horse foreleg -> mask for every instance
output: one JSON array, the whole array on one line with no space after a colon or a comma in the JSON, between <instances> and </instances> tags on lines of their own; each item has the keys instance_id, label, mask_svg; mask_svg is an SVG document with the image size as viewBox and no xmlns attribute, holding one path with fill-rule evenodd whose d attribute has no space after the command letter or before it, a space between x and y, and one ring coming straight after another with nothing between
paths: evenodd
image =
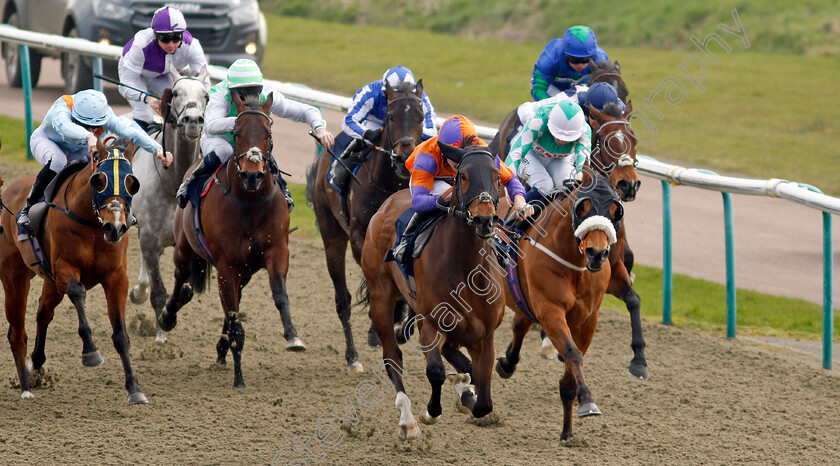
<instances>
[{"instance_id":1,"label":"horse foreleg","mask_svg":"<svg viewBox=\"0 0 840 466\"><path fill-rule=\"evenodd\" d=\"M471 378L473 374L472 365L470 359L461 352L458 346L446 341L442 346L441 351L442 355L455 369L458 373L465 374L469 374Z\"/></svg>"},{"instance_id":2,"label":"horse foreleg","mask_svg":"<svg viewBox=\"0 0 840 466\"><path fill-rule=\"evenodd\" d=\"M59 304L63 296L52 283L45 281L42 290L36 315L37 329L35 343L31 358L34 370L39 370L43 365L46 359L45 354L45 344L48 326L52 320L54 316L55 307Z\"/></svg>"},{"instance_id":3,"label":"horse foreleg","mask_svg":"<svg viewBox=\"0 0 840 466\"><path fill-rule=\"evenodd\" d=\"M83 342L82 361L83 366L92 367L101 365L105 362L93 341L91 333L91 329L87 320L85 308L86 292L85 287L74 277L66 282L66 293L76 309L79 323L78 329L78 333Z\"/></svg>"},{"instance_id":4,"label":"horse foreleg","mask_svg":"<svg viewBox=\"0 0 840 466\"><path fill-rule=\"evenodd\" d=\"M132 367L129 352L130 342L125 323L125 305L128 286L128 279L125 273L112 273L106 282L102 283L106 298L110 323L112 327L112 342L121 359L125 376L125 387L129 394L128 399L128 404L145 404L149 402L140 390L137 379Z\"/></svg>"},{"instance_id":5,"label":"horse foreleg","mask_svg":"<svg viewBox=\"0 0 840 466\"><path fill-rule=\"evenodd\" d=\"M177 312L187 303L193 298L193 290L187 283L190 277L192 260L195 256L185 237L181 236L176 245L173 254L173 259L175 267L174 273L175 283L173 287L173 291L167 302L164 310L158 318L158 327L165 331L170 331L177 325Z\"/></svg>"},{"instance_id":6,"label":"horse foreleg","mask_svg":"<svg viewBox=\"0 0 840 466\"><path fill-rule=\"evenodd\" d=\"M229 323L227 319L224 319L223 327L220 338L216 345L217 353L217 359L216 364L220 366L226 365L226 358L228 351L230 347L229 330Z\"/></svg>"},{"instance_id":7,"label":"horse foreleg","mask_svg":"<svg viewBox=\"0 0 840 466\"><path fill-rule=\"evenodd\" d=\"M435 344L438 337L438 332L434 325L425 325L420 330L420 343L424 349L429 348L424 353L426 360L426 375L431 386L432 392L426 408L420 413L420 418L423 423L431 425L436 423L441 415L442 411L440 400L441 398L441 389L443 384L446 379L444 366L441 356L440 345Z\"/></svg>"},{"instance_id":8,"label":"horse foreleg","mask_svg":"<svg viewBox=\"0 0 840 466\"><path fill-rule=\"evenodd\" d=\"M135 288L142 287L143 283L142 273L146 272L145 282L146 286L151 288L150 293L151 302L155 315L157 331L156 336L156 341L160 343L167 341L166 334L159 324L159 319L166 303L167 293L160 271L160 257L163 250L160 240L153 232L141 232L141 245L142 258L141 277L138 284Z\"/></svg>"},{"instance_id":9,"label":"horse foreleg","mask_svg":"<svg viewBox=\"0 0 840 466\"><path fill-rule=\"evenodd\" d=\"M494 328L488 328L486 337L478 344L468 348L473 364L475 390L477 399L474 405L470 407L474 418L481 418L493 411L491 392L491 379L494 363Z\"/></svg>"},{"instance_id":10,"label":"horse foreleg","mask_svg":"<svg viewBox=\"0 0 840 466\"><path fill-rule=\"evenodd\" d=\"M274 303L280 314L284 329L284 337L287 341L286 350L298 352L305 351L306 347L303 341L299 338L290 313L290 304L286 288L286 279L288 268L288 249L286 246L285 251L286 251L285 258L282 252L278 253L279 258L267 257L267 269L269 276L270 286Z\"/></svg>"},{"instance_id":11,"label":"horse foreleg","mask_svg":"<svg viewBox=\"0 0 840 466\"><path fill-rule=\"evenodd\" d=\"M25 321L26 303L30 285L31 274L18 256L5 260L0 265L0 276L2 280L5 295L4 304L6 318L9 324L7 336L19 378L21 398L33 398L28 379L28 373L26 365L27 336L25 329Z\"/></svg>"},{"instance_id":12,"label":"horse foreleg","mask_svg":"<svg viewBox=\"0 0 840 466\"><path fill-rule=\"evenodd\" d=\"M136 284L129 290L129 297L132 303L139 305L145 302L149 295L149 289L150 285L149 276L145 262L145 259L141 260L141 265ZM141 243L142 245L142 235L141 237ZM143 251L141 246L141 252Z\"/></svg>"},{"instance_id":13,"label":"horse foreleg","mask_svg":"<svg viewBox=\"0 0 840 466\"><path fill-rule=\"evenodd\" d=\"M219 264L218 269L219 273L218 278L218 283L219 293L226 320L228 327L228 336L230 348L234 362L234 388L243 388L246 386L244 380L241 367L241 355L244 348L245 332L239 317L239 301L240 287L239 278L234 269L223 264Z\"/></svg>"},{"instance_id":14,"label":"horse foreleg","mask_svg":"<svg viewBox=\"0 0 840 466\"><path fill-rule=\"evenodd\" d=\"M631 345L634 355L628 368L631 376L644 380L649 378L644 350L646 345L643 335L641 322L640 309L641 300L637 292L633 289L631 280L623 263L619 260L615 265L611 265L611 275L607 292L624 301L630 316L631 328Z\"/></svg>"},{"instance_id":15,"label":"horse foreleg","mask_svg":"<svg viewBox=\"0 0 840 466\"><path fill-rule=\"evenodd\" d=\"M531 320L526 317L520 312L516 312L514 316L512 325L513 333L513 338L507 348L505 356L499 358L495 367L499 376L503 378L510 378L513 374L520 359L520 352L525 335L529 332L533 324ZM551 352L556 352L553 348Z\"/></svg>"},{"instance_id":16,"label":"horse foreleg","mask_svg":"<svg viewBox=\"0 0 840 466\"><path fill-rule=\"evenodd\" d=\"M360 373L364 371L362 364L358 361L358 354L355 345L350 321L351 313L351 296L346 283L345 261L347 245L347 236L331 215L329 221L321 226L328 271L335 290L336 311L341 323L346 343L345 358L347 365L346 370L351 373ZM332 236L327 231L338 231L342 232Z\"/></svg>"}]
</instances>

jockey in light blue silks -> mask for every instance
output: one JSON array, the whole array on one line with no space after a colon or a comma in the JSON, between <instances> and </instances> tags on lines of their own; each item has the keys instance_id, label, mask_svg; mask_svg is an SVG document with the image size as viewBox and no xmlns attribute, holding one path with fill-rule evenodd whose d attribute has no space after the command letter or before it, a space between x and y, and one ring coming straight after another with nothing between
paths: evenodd
<instances>
[{"instance_id":1,"label":"jockey in light blue silks","mask_svg":"<svg viewBox=\"0 0 840 466\"><path fill-rule=\"evenodd\" d=\"M39 127L32 134L29 142L32 155L43 167L37 175L18 220L18 224L29 228L29 208L39 201L49 183L70 161L85 160L96 150L99 137L107 132L130 139L137 145L160 158L164 166L168 166L172 160L171 154L165 154L161 146L147 135L139 126L127 118L117 117L109 106L104 94L95 90L83 90L74 95L65 95L56 100L48 111Z\"/></svg>"},{"instance_id":2,"label":"jockey in light blue silks","mask_svg":"<svg viewBox=\"0 0 840 466\"><path fill-rule=\"evenodd\" d=\"M385 93L387 82L393 89L404 83L416 84L415 78L411 70L403 66L395 66L385 72L382 79L367 84L356 91L352 105L344 119L341 132L336 137L333 153L339 156L351 171L363 161L357 156L365 146L364 142L379 144L384 121L388 110L388 102ZM436 135L434 108L424 91L421 98L424 115L424 125L422 139L424 141ZM333 160L330 171L335 175L330 177L332 186L343 194L350 179L350 173Z\"/></svg>"},{"instance_id":3,"label":"jockey in light blue silks","mask_svg":"<svg viewBox=\"0 0 840 466\"><path fill-rule=\"evenodd\" d=\"M590 59L596 62L609 60L608 54L598 46L594 32L589 27L577 25L570 28L566 31L562 39L558 38L552 40L544 48L534 66L531 83L531 94L535 100L543 100L572 86L570 80L580 80L579 85L588 82L591 71L588 65Z\"/></svg>"},{"instance_id":4,"label":"jockey in light blue silks","mask_svg":"<svg viewBox=\"0 0 840 466\"><path fill-rule=\"evenodd\" d=\"M263 88L263 75L258 65L251 59L238 59L228 69L227 78L211 88L209 101L205 111L205 119L204 134L201 140L201 147L204 158L189 177L182 183L176 195L179 204L183 209L188 203L187 191L190 184L196 177L213 173L233 156L234 140L232 133L236 121L237 109L232 103L231 93L236 92L243 101L250 97L257 98L263 103L271 94L274 98L269 112L280 117L309 124L323 147L330 148L334 142L333 136L326 128L326 123L316 107L288 99L281 93ZM294 204L291 195L272 156L268 154L270 169L285 193L290 212Z\"/></svg>"},{"instance_id":5,"label":"jockey in light blue silks","mask_svg":"<svg viewBox=\"0 0 840 466\"><path fill-rule=\"evenodd\" d=\"M207 65L207 61L199 41L186 30L186 22L182 13L173 7L165 6L155 12L150 27L139 31L124 47L118 66L118 70L120 82L145 92L140 92L121 85L118 90L130 103L135 121L147 132L152 124L154 113L160 114L160 101L149 94L150 92L160 96L166 88L172 88L173 82L169 74L170 64L179 70L187 66L197 72ZM211 85L209 77L205 77L205 87L209 90Z\"/></svg>"}]
</instances>

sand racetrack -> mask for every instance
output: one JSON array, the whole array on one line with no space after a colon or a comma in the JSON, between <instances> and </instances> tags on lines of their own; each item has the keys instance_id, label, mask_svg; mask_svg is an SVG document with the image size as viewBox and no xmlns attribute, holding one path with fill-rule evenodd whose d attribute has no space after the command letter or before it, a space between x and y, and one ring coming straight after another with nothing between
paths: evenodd
<instances>
[{"instance_id":1,"label":"sand racetrack","mask_svg":"<svg viewBox=\"0 0 840 466\"><path fill-rule=\"evenodd\" d=\"M422 438L409 443L397 441L394 394L371 373L382 354L363 345L369 321L365 312L354 309L353 324L366 374L350 375L344 371L343 342L320 243L294 238L288 286L294 319L308 350L304 353L286 353L279 316L272 303L265 273L259 273L243 291L246 337L243 366L247 389L232 389L232 368L215 369L215 345L223 322L216 286L186 306L166 344L156 344L149 330L153 314L149 305L127 304L134 367L150 405L126 406L122 367L113 346L101 287L87 292L88 317L105 364L96 368L83 368L75 312L67 299L58 308L47 339L45 387L35 389L35 400L20 400L11 355L6 348L0 352L0 463L269 463L279 450L289 447L284 463L297 459L330 464L605 464L782 463L839 464L837 418L840 408L837 374L768 350L691 331L644 322L651 380L633 380L625 370L631 356L629 320L624 311L602 310L599 328L585 362L586 379L604 415L575 420L575 438L561 443L562 407L557 389L563 363L539 359L537 335L527 338L517 373L508 381L493 376L494 411L487 421L477 422L453 409L454 389L444 385L444 415L436 426L422 426ZM407 389L417 416L430 393L421 354L404 346ZM381 390L382 399L366 408L356 399L356 386L365 379L377 384L368 402ZM35 312L41 281L34 279L27 312L30 352L34 343ZM331 418L341 427L325 438L334 444L326 449L314 438L317 425ZM129 278L134 283L140 263L136 231L130 235ZM510 311L495 337L498 356L510 340ZM8 183L27 173L0 162L0 171ZM162 259L167 286L172 284L171 248ZM351 288L358 282L360 270L349 262ZM305 442L312 456L293 448ZM358 418L344 421L350 414L354 408Z\"/></svg>"}]
</instances>

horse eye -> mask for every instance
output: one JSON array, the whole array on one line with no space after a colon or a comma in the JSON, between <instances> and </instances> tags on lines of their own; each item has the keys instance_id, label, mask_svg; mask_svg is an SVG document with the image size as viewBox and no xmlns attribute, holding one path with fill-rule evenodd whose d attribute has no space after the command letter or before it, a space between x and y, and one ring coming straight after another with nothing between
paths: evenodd
<instances>
[{"instance_id":1,"label":"horse eye","mask_svg":"<svg viewBox=\"0 0 840 466\"><path fill-rule=\"evenodd\" d=\"M174 97L178 97L178 91L173 91L172 96Z\"/></svg>"}]
</instances>

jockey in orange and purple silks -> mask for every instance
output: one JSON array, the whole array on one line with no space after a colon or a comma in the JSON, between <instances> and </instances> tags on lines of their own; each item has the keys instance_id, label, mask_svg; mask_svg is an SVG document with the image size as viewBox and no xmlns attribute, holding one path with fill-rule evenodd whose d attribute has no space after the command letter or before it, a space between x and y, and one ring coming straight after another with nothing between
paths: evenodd
<instances>
[{"instance_id":1,"label":"jockey in orange and purple silks","mask_svg":"<svg viewBox=\"0 0 840 466\"><path fill-rule=\"evenodd\" d=\"M457 147L473 145L488 146L485 142L477 136L474 124L464 115L455 115L445 120L441 126L438 135L431 138L418 145L404 164L411 174L410 185L414 214L405 229L401 242L393 251L393 256L398 262L402 262L406 243L420 225L438 211L438 205L445 205L450 201L457 163L450 159L444 157L438 145L438 141ZM525 202L525 191L519 180L509 168L496 156L495 161L500 171L500 179L513 203L513 209L520 220L533 214L533 207Z\"/></svg>"}]
</instances>

